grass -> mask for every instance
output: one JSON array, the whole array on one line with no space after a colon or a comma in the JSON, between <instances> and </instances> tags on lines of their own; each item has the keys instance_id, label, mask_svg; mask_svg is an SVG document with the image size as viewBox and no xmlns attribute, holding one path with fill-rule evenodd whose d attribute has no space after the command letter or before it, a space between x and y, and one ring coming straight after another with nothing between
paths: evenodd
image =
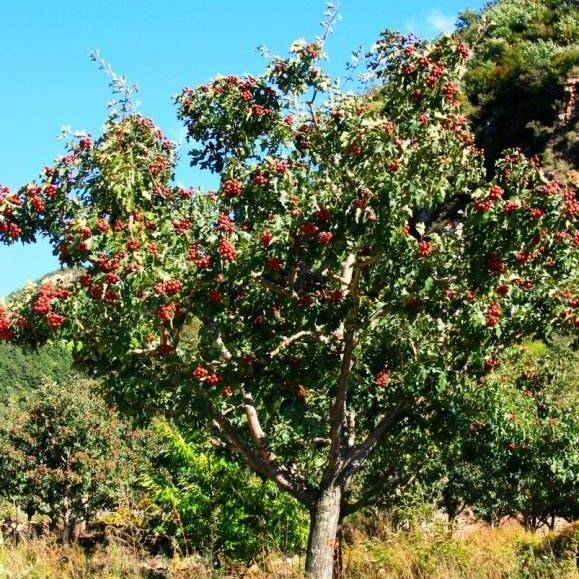
<instances>
[{"instance_id":1,"label":"grass","mask_svg":"<svg viewBox=\"0 0 579 579\"><path fill-rule=\"evenodd\" d=\"M347 579L578 579L579 522L562 531L554 533L531 533L518 528L502 528L496 529L480 526L467 534L451 534L446 526L435 524L409 532L385 533L381 538L371 538L356 532L353 544L346 546L344 556ZM303 557L287 558L278 553L269 554L261 564L249 568L232 566L228 571L212 569L209 562L199 557L177 558L169 560L139 556L137 551L115 543L99 547L90 556L78 547L65 547L49 541L35 541L14 547L7 545L0 546L0 579L206 579L243 577L247 579L300 579Z\"/></svg>"}]
</instances>

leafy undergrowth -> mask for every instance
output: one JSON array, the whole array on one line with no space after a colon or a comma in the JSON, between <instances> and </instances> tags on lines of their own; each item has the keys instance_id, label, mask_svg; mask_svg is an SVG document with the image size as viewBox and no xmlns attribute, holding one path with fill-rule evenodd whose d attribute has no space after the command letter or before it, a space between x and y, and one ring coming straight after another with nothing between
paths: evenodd
<instances>
[{"instance_id":1,"label":"leafy undergrowth","mask_svg":"<svg viewBox=\"0 0 579 579\"><path fill-rule=\"evenodd\" d=\"M429 529L395 533L378 540L365 537L357 537L353 545L346 546L344 556L346 578L352 579L574 579L579 577L578 567L579 523L555 533L530 533L518 528L493 529L481 527L465 536L451 536L445 526L436 526ZM271 554L259 565L251 567L231 567L228 571L212 569L209 561L201 558L175 558L169 561L158 558L141 558L132 550L113 544L98 548L91 556L87 555L78 547L62 547L42 540L13 547L0 545L0 579L190 579L229 578L244 577L248 579L300 579L303 558L295 557L289 559L279 554Z\"/></svg>"}]
</instances>

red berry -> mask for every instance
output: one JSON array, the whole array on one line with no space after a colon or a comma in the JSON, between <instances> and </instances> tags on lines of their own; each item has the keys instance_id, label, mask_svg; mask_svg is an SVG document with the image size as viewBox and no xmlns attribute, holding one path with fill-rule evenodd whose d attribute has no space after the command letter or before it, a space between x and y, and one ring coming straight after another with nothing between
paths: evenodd
<instances>
[{"instance_id":1,"label":"red berry","mask_svg":"<svg viewBox=\"0 0 579 579\"><path fill-rule=\"evenodd\" d=\"M173 347L169 344L160 344L158 348L158 352L160 356L166 356L172 353L173 349Z\"/></svg>"},{"instance_id":2,"label":"red berry","mask_svg":"<svg viewBox=\"0 0 579 579\"><path fill-rule=\"evenodd\" d=\"M222 301L223 297L223 293L218 290L214 289L210 289L212 290L209 290L207 295L209 300L214 303L218 303Z\"/></svg>"},{"instance_id":3,"label":"red berry","mask_svg":"<svg viewBox=\"0 0 579 579\"><path fill-rule=\"evenodd\" d=\"M237 253L235 249L231 243L227 239L222 239L219 244L218 250L223 260L228 261L235 261L236 257L237 257Z\"/></svg>"},{"instance_id":4,"label":"red berry","mask_svg":"<svg viewBox=\"0 0 579 579\"><path fill-rule=\"evenodd\" d=\"M195 379L200 381L205 379L209 374L209 371L205 368L201 366L197 366L193 371L191 376Z\"/></svg>"},{"instance_id":5,"label":"red berry","mask_svg":"<svg viewBox=\"0 0 579 579\"><path fill-rule=\"evenodd\" d=\"M489 270L495 273L504 273L506 270L506 266L503 260L499 256L495 254L490 254L487 260L487 266Z\"/></svg>"},{"instance_id":6,"label":"red berry","mask_svg":"<svg viewBox=\"0 0 579 579\"><path fill-rule=\"evenodd\" d=\"M192 225L191 219L184 218L182 219L174 220L172 223L175 231L180 234L184 234L188 232Z\"/></svg>"},{"instance_id":7,"label":"red berry","mask_svg":"<svg viewBox=\"0 0 579 579\"><path fill-rule=\"evenodd\" d=\"M234 233L236 228L234 223L229 215L225 213L220 213L218 220L218 230L228 233Z\"/></svg>"},{"instance_id":8,"label":"red berry","mask_svg":"<svg viewBox=\"0 0 579 579\"><path fill-rule=\"evenodd\" d=\"M220 374L214 373L212 374L208 374L205 379L206 383L210 385L216 385L221 381L222 377Z\"/></svg>"},{"instance_id":9,"label":"red berry","mask_svg":"<svg viewBox=\"0 0 579 579\"><path fill-rule=\"evenodd\" d=\"M484 367L486 371L490 371L497 367L498 365L498 361L494 358L490 356L489 356L485 358L484 363Z\"/></svg>"},{"instance_id":10,"label":"red berry","mask_svg":"<svg viewBox=\"0 0 579 579\"><path fill-rule=\"evenodd\" d=\"M486 317L486 323L487 327L493 327L499 324L501 316L502 311L501 310L500 304L495 302L490 305L487 310Z\"/></svg>"},{"instance_id":11,"label":"red berry","mask_svg":"<svg viewBox=\"0 0 579 579\"><path fill-rule=\"evenodd\" d=\"M274 257L267 259L266 264L267 268L273 271L279 271L282 269L283 265L282 261L278 258Z\"/></svg>"},{"instance_id":12,"label":"red berry","mask_svg":"<svg viewBox=\"0 0 579 579\"><path fill-rule=\"evenodd\" d=\"M289 165L287 160L277 160L275 164L275 169L278 174L284 174L287 170Z\"/></svg>"},{"instance_id":13,"label":"red berry","mask_svg":"<svg viewBox=\"0 0 579 579\"><path fill-rule=\"evenodd\" d=\"M305 223L301 225L301 229L304 235L311 237L315 236L319 231L319 226L315 224L311 223Z\"/></svg>"},{"instance_id":14,"label":"red berry","mask_svg":"<svg viewBox=\"0 0 579 579\"><path fill-rule=\"evenodd\" d=\"M331 216L331 211L324 207L322 207L318 210L317 215L317 217L319 221L324 222L329 220Z\"/></svg>"},{"instance_id":15,"label":"red berry","mask_svg":"<svg viewBox=\"0 0 579 579\"><path fill-rule=\"evenodd\" d=\"M517 262L523 265L525 265L531 261L532 257L530 253L525 251L521 251L516 253L515 258Z\"/></svg>"},{"instance_id":16,"label":"red berry","mask_svg":"<svg viewBox=\"0 0 579 579\"><path fill-rule=\"evenodd\" d=\"M264 230L261 235L261 240L263 247L268 248L273 238L273 234L268 230Z\"/></svg>"},{"instance_id":17,"label":"red berry","mask_svg":"<svg viewBox=\"0 0 579 579\"><path fill-rule=\"evenodd\" d=\"M54 329L59 328L63 323L65 319L64 316L60 315L56 313L49 313L47 316L47 322L50 327Z\"/></svg>"},{"instance_id":18,"label":"red berry","mask_svg":"<svg viewBox=\"0 0 579 579\"><path fill-rule=\"evenodd\" d=\"M333 234L328 231L324 231L319 234L319 242L324 245L330 244L333 238Z\"/></svg>"},{"instance_id":19,"label":"red berry","mask_svg":"<svg viewBox=\"0 0 579 579\"><path fill-rule=\"evenodd\" d=\"M104 219L101 219L97 221L97 227L101 232L106 233L109 229L110 227L108 222Z\"/></svg>"},{"instance_id":20,"label":"red berry","mask_svg":"<svg viewBox=\"0 0 579 579\"><path fill-rule=\"evenodd\" d=\"M376 375L374 383L377 385L381 387L385 387L388 385L389 381L389 375L387 371L388 370L382 370Z\"/></svg>"},{"instance_id":21,"label":"red berry","mask_svg":"<svg viewBox=\"0 0 579 579\"><path fill-rule=\"evenodd\" d=\"M509 290L509 286L506 284L502 284L498 286L497 286L495 290L499 295L504 296L508 294Z\"/></svg>"},{"instance_id":22,"label":"red berry","mask_svg":"<svg viewBox=\"0 0 579 579\"><path fill-rule=\"evenodd\" d=\"M81 274L79 277L79 282L81 286L86 288L91 286L92 282L92 277L90 274L86 273L85 274Z\"/></svg>"},{"instance_id":23,"label":"red berry","mask_svg":"<svg viewBox=\"0 0 579 579\"><path fill-rule=\"evenodd\" d=\"M262 187L268 184L268 180L267 176L257 173L259 174L254 175L252 180L255 185Z\"/></svg>"},{"instance_id":24,"label":"red berry","mask_svg":"<svg viewBox=\"0 0 579 579\"><path fill-rule=\"evenodd\" d=\"M473 205L475 209L478 213L485 213L490 210L493 206L493 200L488 197L487 198L480 200L475 201Z\"/></svg>"},{"instance_id":25,"label":"red berry","mask_svg":"<svg viewBox=\"0 0 579 579\"><path fill-rule=\"evenodd\" d=\"M358 143L352 143L349 149L351 153L355 156L357 156L361 155L362 151L362 146Z\"/></svg>"},{"instance_id":26,"label":"red berry","mask_svg":"<svg viewBox=\"0 0 579 579\"><path fill-rule=\"evenodd\" d=\"M172 320L175 316L177 309L176 304L164 304L159 307L158 312L158 316L161 320L168 321Z\"/></svg>"},{"instance_id":27,"label":"red berry","mask_svg":"<svg viewBox=\"0 0 579 579\"><path fill-rule=\"evenodd\" d=\"M543 210L537 207L533 207L529 208L529 214L531 218L531 219L536 220L540 219L544 214Z\"/></svg>"},{"instance_id":28,"label":"red berry","mask_svg":"<svg viewBox=\"0 0 579 579\"><path fill-rule=\"evenodd\" d=\"M457 44L456 50L460 57L462 58L466 58L470 55L470 51L469 49L464 43L460 42L461 43Z\"/></svg>"},{"instance_id":29,"label":"red berry","mask_svg":"<svg viewBox=\"0 0 579 579\"><path fill-rule=\"evenodd\" d=\"M33 305L32 309L35 313L40 315L44 315L48 314L51 309L51 305L49 300L45 297L40 297Z\"/></svg>"},{"instance_id":30,"label":"red berry","mask_svg":"<svg viewBox=\"0 0 579 579\"><path fill-rule=\"evenodd\" d=\"M226 197L234 197L239 195L242 190L242 186L241 182L235 179L229 179L224 182L223 187L223 191Z\"/></svg>"},{"instance_id":31,"label":"red berry","mask_svg":"<svg viewBox=\"0 0 579 579\"><path fill-rule=\"evenodd\" d=\"M434 245L429 241L423 240L418 243L418 253L419 257L427 257L431 255L434 251Z\"/></svg>"},{"instance_id":32,"label":"red berry","mask_svg":"<svg viewBox=\"0 0 579 579\"><path fill-rule=\"evenodd\" d=\"M502 198L504 191L501 187L497 185L492 185L494 186L491 186L488 198L492 200L497 200Z\"/></svg>"}]
</instances>

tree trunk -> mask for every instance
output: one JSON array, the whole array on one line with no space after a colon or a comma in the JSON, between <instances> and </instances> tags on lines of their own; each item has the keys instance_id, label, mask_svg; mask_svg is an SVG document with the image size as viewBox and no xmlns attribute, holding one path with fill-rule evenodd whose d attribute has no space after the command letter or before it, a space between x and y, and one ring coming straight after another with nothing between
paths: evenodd
<instances>
[{"instance_id":1,"label":"tree trunk","mask_svg":"<svg viewBox=\"0 0 579 579\"><path fill-rule=\"evenodd\" d=\"M310 530L306 560L306 578L311 579L333 579L337 535L340 519L340 507L343 490L339 487L330 487L323 490L315 506L310 513Z\"/></svg>"},{"instance_id":2,"label":"tree trunk","mask_svg":"<svg viewBox=\"0 0 579 579\"><path fill-rule=\"evenodd\" d=\"M343 558L343 525L342 518L341 516L338 525L334 551L333 579L344 579Z\"/></svg>"}]
</instances>

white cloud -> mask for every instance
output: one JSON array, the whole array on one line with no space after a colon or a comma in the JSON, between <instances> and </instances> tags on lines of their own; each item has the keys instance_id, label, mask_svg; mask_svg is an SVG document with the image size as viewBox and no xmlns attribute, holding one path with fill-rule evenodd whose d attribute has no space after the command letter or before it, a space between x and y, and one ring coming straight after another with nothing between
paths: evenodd
<instances>
[{"instance_id":1,"label":"white cloud","mask_svg":"<svg viewBox=\"0 0 579 579\"><path fill-rule=\"evenodd\" d=\"M449 33L453 31L455 27L456 16L451 14L446 14L438 10L433 10L427 17L427 21L428 25L438 33Z\"/></svg>"}]
</instances>

